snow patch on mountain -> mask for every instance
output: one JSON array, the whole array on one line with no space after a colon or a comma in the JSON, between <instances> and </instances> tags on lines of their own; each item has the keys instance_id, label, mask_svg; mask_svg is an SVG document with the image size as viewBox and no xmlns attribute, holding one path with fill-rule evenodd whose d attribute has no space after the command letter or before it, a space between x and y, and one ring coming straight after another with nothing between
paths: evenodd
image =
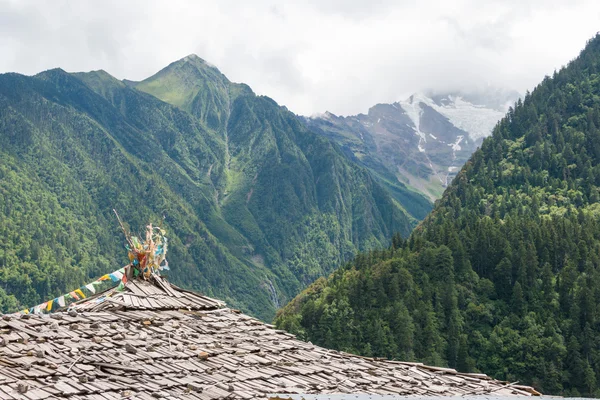
<instances>
[{"instance_id":1,"label":"snow patch on mountain","mask_svg":"<svg viewBox=\"0 0 600 400\"><path fill-rule=\"evenodd\" d=\"M448 146L451 146L454 151L459 151L462 149L460 145L460 143L464 138L463 134L456 137L458 138L457 139L456 142L452 144L448 144Z\"/></svg>"},{"instance_id":2,"label":"snow patch on mountain","mask_svg":"<svg viewBox=\"0 0 600 400\"><path fill-rule=\"evenodd\" d=\"M426 141L426 136L420 129L420 121L422 112L423 112L419 104L419 100L414 98L412 95L407 102L401 102L401 106L402 108L413 123L414 127L415 133L421 137L423 141Z\"/></svg>"},{"instance_id":3,"label":"snow patch on mountain","mask_svg":"<svg viewBox=\"0 0 600 400\"><path fill-rule=\"evenodd\" d=\"M421 115L423 111L420 106L420 100L412 95L407 102L401 102L401 107L412 122L414 126L412 127L417 135L419 136L418 150L421 152L425 152L425 147L424 149L423 144L427 142L426 134L420 130L420 123Z\"/></svg>"},{"instance_id":4,"label":"snow patch on mountain","mask_svg":"<svg viewBox=\"0 0 600 400\"><path fill-rule=\"evenodd\" d=\"M449 94L444 97L442 102L436 102L430 97L420 93L415 93L408 100L400 102L401 107L406 111L408 116L414 121L416 117L420 115L416 109L420 110L419 104L423 103L432 108L447 118L456 127L467 132L473 141L489 136L497 122L504 116L507 110L500 110L472 103L464 99L462 96Z\"/></svg>"},{"instance_id":5,"label":"snow patch on mountain","mask_svg":"<svg viewBox=\"0 0 600 400\"><path fill-rule=\"evenodd\" d=\"M470 103L459 96L455 96L449 95L450 104L439 106L434 103L429 105L441 114L447 117L454 126L467 132L472 139L475 140L489 136L497 122L504 116L506 112L488 108L484 106Z\"/></svg>"}]
</instances>

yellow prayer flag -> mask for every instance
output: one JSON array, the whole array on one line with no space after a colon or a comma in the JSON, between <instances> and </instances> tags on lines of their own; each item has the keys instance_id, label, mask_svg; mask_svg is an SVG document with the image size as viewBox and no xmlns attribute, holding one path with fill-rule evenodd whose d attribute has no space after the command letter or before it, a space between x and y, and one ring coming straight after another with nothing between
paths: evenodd
<instances>
[{"instance_id":1,"label":"yellow prayer flag","mask_svg":"<svg viewBox=\"0 0 600 400\"><path fill-rule=\"evenodd\" d=\"M82 289L76 289L74 292L82 298L86 298L85 294L80 290Z\"/></svg>"},{"instance_id":2,"label":"yellow prayer flag","mask_svg":"<svg viewBox=\"0 0 600 400\"><path fill-rule=\"evenodd\" d=\"M51 311L53 302L53 300L49 300L47 304L46 311Z\"/></svg>"}]
</instances>

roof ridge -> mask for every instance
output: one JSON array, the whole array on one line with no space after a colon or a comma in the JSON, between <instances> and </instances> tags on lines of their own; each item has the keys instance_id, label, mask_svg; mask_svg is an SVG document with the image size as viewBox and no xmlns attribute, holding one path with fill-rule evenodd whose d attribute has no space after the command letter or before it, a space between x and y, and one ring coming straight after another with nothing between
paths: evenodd
<instances>
[{"instance_id":1,"label":"roof ridge","mask_svg":"<svg viewBox=\"0 0 600 400\"><path fill-rule=\"evenodd\" d=\"M211 310L223 308L226 304L219 300L211 298L195 292L179 288L167 281L164 277L154 272L146 279L141 275L136 279L128 280L121 290L117 287L109 290L97 296L75 303L74 310L98 311L117 308L128 309L161 310L187 309L194 310ZM148 293L148 290L153 290L153 293Z\"/></svg>"}]
</instances>

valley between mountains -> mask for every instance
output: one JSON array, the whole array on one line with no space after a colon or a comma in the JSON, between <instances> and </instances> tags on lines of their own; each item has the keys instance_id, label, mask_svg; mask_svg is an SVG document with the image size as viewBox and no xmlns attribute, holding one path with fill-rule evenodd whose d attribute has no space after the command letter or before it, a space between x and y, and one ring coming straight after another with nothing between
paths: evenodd
<instances>
[{"instance_id":1,"label":"valley between mountains","mask_svg":"<svg viewBox=\"0 0 600 400\"><path fill-rule=\"evenodd\" d=\"M173 63L141 82L118 80L106 72L68 73L58 68L32 76L8 74L0 75L1 195L0 234L7 239L0 246L0 307L5 311L32 304L98 276L111 266L124 263L113 207L133 227L143 227L147 221L163 222L172 236L172 281L222 299L266 319L315 279L327 275L358 252L387 246L396 232L405 237L431 209L432 204L498 118L511 94L491 91L471 98L458 94L428 97L415 95L405 102L375 105L366 116L337 117L327 113L320 117L298 117L266 96L256 96L247 85L234 83L199 57L191 55Z\"/></svg>"}]
</instances>

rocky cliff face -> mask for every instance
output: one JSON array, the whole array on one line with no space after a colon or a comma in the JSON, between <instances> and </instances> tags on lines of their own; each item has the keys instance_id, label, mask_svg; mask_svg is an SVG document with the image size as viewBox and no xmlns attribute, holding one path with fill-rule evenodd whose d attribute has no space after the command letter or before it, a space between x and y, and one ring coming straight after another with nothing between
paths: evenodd
<instances>
[{"instance_id":1,"label":"rocky cliff face","mask_svg":"<svg viewBox=\"0 0 600 400\"><path fill-rule=\"evenodd\" d=\"M417 218L421 218L424 207L417 196L409 192L421 194L431 201L437 199L484 137L488 136L497 122L518 97L516 93L497 90L489 90L476 93L414 94L406 100L390 104L376 104L367 113L354 116L342 117L328 113L304 119L305 123L314 130L338 143L350 155L372 170L377 176L397 193L397 197L406 209Z\"/></svg>"}]
</instances>

